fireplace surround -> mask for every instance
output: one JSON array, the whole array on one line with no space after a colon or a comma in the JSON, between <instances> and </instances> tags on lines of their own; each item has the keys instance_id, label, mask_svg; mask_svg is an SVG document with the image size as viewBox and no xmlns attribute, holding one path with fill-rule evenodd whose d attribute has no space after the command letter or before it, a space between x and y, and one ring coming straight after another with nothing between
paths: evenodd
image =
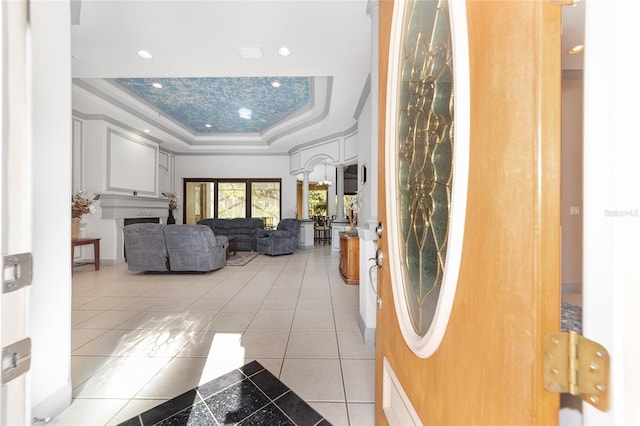
<instances>
[{"instance_id":1,"label":"fireplace surround","mask_svg":"<svg viewBox=\"0 0 640 426\"><path fill-rule=\"evenodd\" d=\"M112 247L114 255L114 259L104 259L108 262L112 262L116 264L124 262L124 241L123 230L124 226L134 223L144 222L159 223L165 224L168 216L168 200L163 198L123 195L103 194L100 201L100 205L102 212L101 217L103 224L110 231L103 234L103 246Z\"/></svg>"}]
</instances>

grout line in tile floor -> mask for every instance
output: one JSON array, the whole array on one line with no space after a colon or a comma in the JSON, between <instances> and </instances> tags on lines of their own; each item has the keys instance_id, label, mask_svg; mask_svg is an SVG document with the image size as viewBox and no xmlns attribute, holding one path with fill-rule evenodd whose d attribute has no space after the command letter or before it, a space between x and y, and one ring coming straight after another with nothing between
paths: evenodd
<instances>
[{"instance_id":1,"label":"grout line in tile floor","mask_svg":"<svg viewBox=\"0 0 640 426\"><path fill-rule=\"evenodd\" d=\"M342 382L343 391L345 395L345 409L347 413L347 418L350 418L349 405L346 401L347 390L344 379ZM338 336L337 329L335 335L338 354L338 358L342 361L341 351ZM333 307L333 292L330 284L329 288L329 292L331 300ZM340 373L344 378L344 367L342 362L340 362ZM335 311L332 312L334 323L335 325L336 320ZM327 279L330 280L330 278L327 273Z\"/></svg>"},{"instance_id":2,"label":"grout line in tile floor","mask_svg":"<svg viewBox=\"0 0 640 426\"><path fill-rule=\"evenodd\" d=\"M338 256L331 254L330 246L319 246L309 250L299 250L289 257L260 256L244 267L227 267L209 274L178 276L152 276L129 273L124 266L104 267L98 272L78 267L74 276L74 330L80 335L89 336L72 350L73 364L109 361L92 369L87 367L81 382L73 383L75 396L72 406L55 419L52 424L111 425L126 419L128 414L143 411L166 400L153 390L177 370L176 365L196 369L196 377L204 378L204 367L220 355L214 345L213 337L239 333L241 349L261 353L244 338L264 334L253 330L261 312L270 312L266 317L277 319L267 328L279 329L288 322L286 333L271 331L275 335L285 336L277 353L263 355L263 364L288 385L334 425L373 424L373 361L375 354L374 346L363 343L357 322L358 286L344 285L338 271ZM87 384L100 372L104 375L119 368L124 359L136 360L139 355L131 352L117 353L105 351L94 355L81 350L105 334L118 335L121 340L136 335L143 336L153 329L149 324L137 324L134 319L160 312L158 306L173 310L172 316L195 318L194 312L203 312L200 318L208 318L191 330L179 332L206 339L209 334L212 341L202 340L204 352L198 353L194 338L187 339L163 360L164 364L126 396L102 397L98 395L83 395ZM306 333L317 333L321 337L330 331L334 333L331 339L336 348L334 354L327 358L308 348L301 352L290 351ZM214 318L232 318L234 311L243 302L257 304L235 318L245 319L229 328L238 327L234 332L224 332L215 326ZM137 307L133 316L124 320L113 320L116 324L103 323L103 328L87 328L79 326L98 324L94 318L104 315L118 316L117 307L131 309ZM322 384L306 383L304 377L313 373L322 378L335 374L334 386L339 384L340 392L323 392ZM327 299L331 321L316 331L312 319L321 318L323 314L313 315L325 303L316 299ZM367 377L354 377L352 372L346 375L344 362L364 362L358 366ZM224 303L207 311L207 304L219 300ZM203 289L186 295L183 286ZM263 294L250 300L238 296L255 296L251 288ZM142 363L161 362L152 357ZM321 370L333 364L334 372ZM86 308L95 307L94 312L86 315ZM350 388L356 394L353 398L346 391ZM323 354L331 354L323 349L319 348ZM88 410L96 417L87 416ZM140 291L132 291L137 285Z\"/></svg>"}]
</instances>

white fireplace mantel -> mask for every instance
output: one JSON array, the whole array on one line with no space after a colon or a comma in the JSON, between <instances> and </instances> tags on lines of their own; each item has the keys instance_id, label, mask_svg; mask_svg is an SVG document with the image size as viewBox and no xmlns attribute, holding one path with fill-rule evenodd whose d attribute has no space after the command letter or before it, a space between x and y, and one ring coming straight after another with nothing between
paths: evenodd
<instances>
[{"instance_id":1,"label":"white fireplace mantel","mask_svg":"<svg viewBox=\"0 0 640 426\"><path fill-rule=\"evenodd\" d=\"M118 264L124 262L124 236L123 231L125 219L146 218L157 218L159 223L166 224L168 213L169 200L164 198L124 195L102 194L100 200L101 216L104 232L101 233L102 243L104 247L102 260L104 264L109 263Z\"/></svg>"},{"instance_id":2,"label":"white fireplace mantel","mask_svg":"<svg viewBox=\"0 0 640 426\"><path fill-rule=\"evenodd\" d=\"M169 200L161 198L123 195L103 194L100 199L100 206L102 210L102 219L118 219L142 217L156 217L165 218L168 214L168 208Z\"/></svg>"}]
</instances>

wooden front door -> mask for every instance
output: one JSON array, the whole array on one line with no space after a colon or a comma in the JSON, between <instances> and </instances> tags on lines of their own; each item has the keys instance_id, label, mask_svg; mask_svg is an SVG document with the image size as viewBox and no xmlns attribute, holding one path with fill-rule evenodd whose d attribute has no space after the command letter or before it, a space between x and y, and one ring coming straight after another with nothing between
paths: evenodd
<instances>
[{"instance_id":1,"label":"wooden front door","mask_svg":"<svg viewBox=\"0 0 640 426\"><path fill-rule=\"evenodd\" d=\"M470 102L468 187L460 263L456 289L446 330L436 350L426 358L418 357L407 345L400 330L392 288L390 267L393 256L402 263L402 254L388 248L396 224L388 223L387 204L398 202L388 198L386 187L389 171L383 168L387 153L386 106L395 100L387 99L388 63L397 59L389 56L394 1L380 1L380 102L379 217L384 229L378 242L385 258L378 272L378 291L382 304L377 316L376 355L376 423L388 424L383 397L383 375L391 371L422 423L467 425L554 424L558 421L559 396L544 390L541 353L544 334L560 329L560 61L561 7L546 0L524 1L490 1L468 0L466 4L469 48Z\"/></svg>"}]
</instances>

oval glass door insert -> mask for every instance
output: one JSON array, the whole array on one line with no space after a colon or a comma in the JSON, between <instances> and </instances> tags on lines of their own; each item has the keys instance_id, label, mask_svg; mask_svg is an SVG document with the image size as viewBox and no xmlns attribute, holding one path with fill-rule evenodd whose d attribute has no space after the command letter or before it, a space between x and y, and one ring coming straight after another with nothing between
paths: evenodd
<instances>
[{"instance_id":1,"label":"oval glass door insert","mask_svg":"<svg viewBox=\"0 0 640 426\"><path fill-rule=\"evenodd\" d=\"M463 1L396 1L393 22L387 122L388 135L386 148L387 186L387 216L390 221L390 253L399 253L390 262L395 306L403 335L408 344L418 356L428 357L437 349L445 331L455 293L462 246L468 170L468 51L466 47L466 15Z\"/></svg>"}]
</instances>

